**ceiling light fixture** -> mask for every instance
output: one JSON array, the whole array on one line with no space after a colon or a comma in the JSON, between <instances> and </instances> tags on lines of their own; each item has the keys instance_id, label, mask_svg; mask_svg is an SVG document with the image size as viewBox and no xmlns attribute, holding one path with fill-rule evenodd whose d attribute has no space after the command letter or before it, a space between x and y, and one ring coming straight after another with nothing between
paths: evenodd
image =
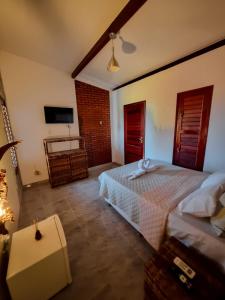
<instances>
[{"instance_id":1,"label":"ceiling light fixture","mask_svg":"<svg viewBox=\"0 0 225 300\"><path fill-rule=\"evenodd\" d=\"M117 36L115 33L110 33L109 35L110 39L112 42L112 56L108 64L107 69L110 72L115 72L119 71L120 67L118 62L115 57L114 52L114 45L113 40L115 40Z\"/></svg>"}]
</instances>

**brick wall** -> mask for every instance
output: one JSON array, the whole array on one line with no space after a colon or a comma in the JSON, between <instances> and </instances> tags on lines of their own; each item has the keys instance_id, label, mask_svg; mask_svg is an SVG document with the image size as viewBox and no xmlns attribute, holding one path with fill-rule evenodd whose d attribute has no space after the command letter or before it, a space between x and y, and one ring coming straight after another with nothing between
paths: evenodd
<instances>
[{"instance_id":1,"label":"brick wall","mask_svg":"<svg viewBox=\"0 0 225 300\"><path fill-rule=\"evenodd\" d=\"M110 114L109 93L108 91L85 83L75 80L75 90L76 92L77 106L79 123L80 135L84 137L85 139L88 156L89 167L99 165L104 163L111 162L111 142L110 119Z\"/></svg>"}]
</instances>

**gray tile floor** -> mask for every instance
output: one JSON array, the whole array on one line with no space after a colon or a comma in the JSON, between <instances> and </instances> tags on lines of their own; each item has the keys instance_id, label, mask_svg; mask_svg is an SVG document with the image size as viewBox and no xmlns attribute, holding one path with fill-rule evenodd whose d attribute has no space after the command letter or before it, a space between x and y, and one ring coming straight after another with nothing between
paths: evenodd
<instances>
[{"instance_id":1,"label":"gray tile floor","mask_svg":"<svg viewBox=\"0 0 225 300\"><path fill-rule=\"evenodd\" d=\"M152 250L146 242L113 208L108 206L103 199L98 196L99 189L98 176L102 171L116 166L112 164L108 164L100 167L90 169L89 178L72 183L52 189L50 188L49 184L42 184L34 186L24 191L24 197L22 205L19 227L22 228L31 224L34 217L39 217L39 219L43 219L53 214L57 213L61 219L65 232L68 244L68 250L73 280L72 284L67 287L52 298L55 300L68 299L75 300L118 300L135 300L144 299L143 281L144 279L144 265L152 254Z\"/></svg>"}]
</instances>

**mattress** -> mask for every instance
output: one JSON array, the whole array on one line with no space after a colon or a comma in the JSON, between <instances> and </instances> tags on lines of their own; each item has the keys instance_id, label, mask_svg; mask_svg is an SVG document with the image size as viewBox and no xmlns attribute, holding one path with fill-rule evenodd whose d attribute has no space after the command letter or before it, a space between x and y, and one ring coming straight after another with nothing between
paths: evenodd
<instances>
[{"instance_id":1,"label":"mattress","mask_svg":"<svg viewBox=\"0 0 225 300\"><path fill-rule=\"evenodd\" d=\"M207 175L201 172L186 169L158 161L152 161L152 164L161 166L156 171L150 172L134 180L128 180L128 175L133 171L137 169L137 162L113 169L102 173L99 178L100 182L100 195L102 196L118 210L123 212L123 214L130 223L136 224L140 231L148 242L157 250L164 234L165 226L168 214L182 199L198 187Z\"/></svg>"},{"instance_id":2,"label":"mattress","mask_svg":"<svg viewBox=\"0 0 225 300\"><path fill-rule=\"evenodd\" d=\"M209 219L207 218L199 218L192 216L188 214L184 214L180 215L176 208L168 215L167 229L167 233L169 236L173 236L182 242L187 246L191 246L196 249L201 253L217 262L223 269L225 273L225 238L218 237L210 224Z\"/></svg>"}]
</instances>

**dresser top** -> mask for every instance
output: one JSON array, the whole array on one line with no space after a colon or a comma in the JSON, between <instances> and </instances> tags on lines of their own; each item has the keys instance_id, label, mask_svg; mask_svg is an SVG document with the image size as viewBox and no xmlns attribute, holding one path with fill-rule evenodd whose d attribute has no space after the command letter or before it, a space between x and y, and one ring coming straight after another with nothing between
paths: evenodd
<instances>
[{"instance_id":1,"label":"dresser top","mask_svg":"<svg viewBox=\"0 0 225 300\"><path fill-rule=\"evenodd\" d=\"M43 140L46 143L64 142L67 141L79 140L83 140L83 137L79 136L58 136L54 137L48 137Z\"/></svg>"}]
</instances>

